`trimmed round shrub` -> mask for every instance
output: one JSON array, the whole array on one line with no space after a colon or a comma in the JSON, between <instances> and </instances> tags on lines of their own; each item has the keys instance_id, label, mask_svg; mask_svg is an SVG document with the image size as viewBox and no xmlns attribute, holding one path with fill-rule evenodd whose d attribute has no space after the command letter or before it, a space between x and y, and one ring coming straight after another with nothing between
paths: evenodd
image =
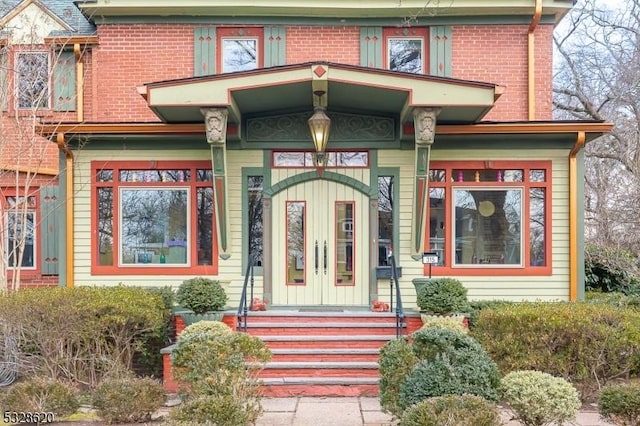
<instances>
[{"instance_id":1,"label":"trimmed round shrub","mask_svg":"<svg viewBox=\"0 0 640 426\"><path fill-rule=\"evenodd\" d=\"M574 420L581 406L581 402L577 391L570 383L563 379L540 371L516 371L508 374L502 379L501 386L503 399L508 403L516 418L526 426L541 426L553 423L559 424Z\"/></svg>"},{"instance_id":2,"label":"trimmed round shrub","mask_svg":"<svg viewBox=\"0 0 640 426\"><path fill-rule=\"evenodd\" d=\"M399 426L441 426L445 425L466 426L499 426L503 424L500 415L499 411L496 405L480 397L472 395L445 395L424 400L408 408L404 413L400 421Z\"/></svg>"},{"instance_id":3,"label":"trimmed round shrub","mask_svg":"<svg viewBox=\"0 0 640 426\"><path fill-rule=\"evenodd\" d=\"M96 409L99 417L109 423L133 423L138 423L150 421L153 414L165 404L165 390L159 381L149 378L138 378L130 376L103 380L93 392L93 405Z\"/></svg>"},{"instance_id":4,"label":"trimmed round shrub","mask_svg":"<svg viewBox=\"0 0 640 426\"><path fill-rule=\"evenodd\" d=\"M500 367L504 374L514 371L525 370L543 371L555 376L564 378L579 389L582 399L590 398L604 385L620 377L637 374L640 355L640 310L619 308L605 303L561 302L537 302L533 303L519 303L497 309L490 309L481 311L476 324L470 331L471 335L478 340Z\"/></svg>"},{"instance_id":5,"label":"trimmed round shrub","mask_svg":"<svg viewBox=\"0 0 640 426\"><path fill-rule=\"evenodd\" d=\"M412 348L418 359L424 360L427 359L434 360L444 354L446 354L453 350L464 349L470 349L482 353L484 351L480 344L474 339L461 331L443 328L423 328L412 334L413 340Z\"/></svg>"},{"instance_id":6,"label":"trimmed round shrub","mask_svg":"<svg viewBox=\"0 0 640 426\"><path fill-rule=\"evenodd\" d=\"M400 400L400 388L418 360L413 351L411 345L406 338L392 340L384 344L380 350L379 364L380 378L379 382L380 392L380 404L383 409L397 417L402 413L404 406Z\"/></svg>"},{"instance_id":7,"label":"trimmed round shrub","mask_svg":"<svg viewBox=\"0 0 640 426\"><path fill-rule=\"evenodd\" d=\"M469 309L467 297L467 290L458 279L451 278L435 278L427 281L423 287L417 292L417 304L420 310L441 315L446 315L454 313L460 313Z\"/></svg>"},{"instance_id":8,"label":"trimmed round shrub","mask_svg":"<svg viewBox=\"0 0 640 426\"><path fill-rule=\"evenodd\" d=\"M601 390L598 401L598 407L600 415L606 420L618 425L627 426L635 426L640 424L640 382L627 383L607 386Z\"/></svg>"},{"instance_id":9,"label":"trimmed round shrub","mask_svg":"<svg viewBox=\"0 0 640 426\"><path fill-rule=\"evenodd\" d=\"M176 301L183 307L192 311L196 314L201 314L212 311L219 311L223 309L228 299L225 290L218 281L202 277L196 277L184 281L179 287L176 293Z\"/></svg>"},{"instance_id":10,"label":"trimmed round shrub","mask_svg":"<svg viewBox=\"0 0 640 426\"><path fill-rule=\"evenodd\" d=\"M497 401L499 397L498 389L500 380L500 376L496 365L485 352L467 348L449 351L436 359L422 360L415 366L400 388L400 400L405 409L410 406L428 398L445 395L458 395L469 394L476 395L488 400Z\"/></svg>"},{"instance_id":11,"label":"trimmed round shrub","mask_svg":"<svg viewBox=\"0 0 640 426\"><path fill-rule=\"evenodd\" d=\"M453 330L464 333L468 333L468 329L465 324L465 317L462 315L442 316L423 314L422 313L421 318L423 324L423 328L444 328Z\"/></svg>"},{"instance_id":12,"label":"trimmed round shrub","mask_svg":"<svg viewBox=\"0 0 640 426\"><path fill-rule=\"evenodd\" d=\"M68 416L76 412L80 406L77 397L76 390L68 384L43 377L34 377L23 381L20 381L10 386L4 394L0 394L0 404L5 410L9 409L14 412L50 412L54 413L56 419Z\"/></svg>"},{"instance_id":13,"label":"trimmed round shrub","mask_svg":"<svg viewBox=\"0 0 640 426\"><path fill-rule=\"evenodd\" d=\"M191 426L197 424L203 424L214 426L246 426L254 423L263 411L257 400L250 400L236 397L231 394L211 394L209 395L201 395L189 400L185 401L170 412L170 418L175 424L180 425Z\"/></svg>"},{"instance_id":14,"label":"trimmed round shrub","mask_svg":"<svg viewBox=\"0 0 640 426\"><path fill-rule=\"evenodd\" d=\"M233 331L228 325L220 321L212 321L204 320L195 323L188 326L179 334L178 339L185 339L197 334L205 334L209 336L213 336L224 335L232 333Z\"/></svg>"}]
</instances>

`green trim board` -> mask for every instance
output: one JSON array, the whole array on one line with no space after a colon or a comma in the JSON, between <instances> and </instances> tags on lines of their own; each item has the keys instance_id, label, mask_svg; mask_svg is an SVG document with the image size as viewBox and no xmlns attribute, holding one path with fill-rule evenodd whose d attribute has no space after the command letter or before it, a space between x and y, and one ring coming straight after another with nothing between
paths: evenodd
<instances>
[{"instance_id":1,"label":"green trim board","mask_svg":"<svg viewBox=\"0 0 640 426\"><path fill-rule=\"evenodd\" d=\"M371 169L371 187L377 187L377 183L378 177L387 176L393 177L394 182L393 195L393 199L396 200L395 206L392 211L393 231L392 247L396 248L400 247L399 237L400 229L400 185L401 185L400 178L400 167L376 167Z\"/></svg>"},{"instance_id":2,"label":"green trim board","mask_svg":"<svg viewBox=\"0 0 640 426\"><path fill-rule=\"evenodd\" d=\"M58 285L61 287L66 287L69 278L69 274L73 274L73 271L67 271L67 246L69 243L66 236L68 235L67 224L67 216L69 213L67 207L68 194L67 193L67 182L68 176L66 156L61 149L58 153L59 172L58 177L58 197L60 201L59 206L60 213L56 218L57 221L58 235L64 236L58 239Z\"/></svg>"},{"instance_id":3,"label":"green trim board","mask_svg":"<svg viewBox=\"0 0 640 426\"><path fill-rule=\"evenodd\" d=\"M231 256L230 234L230 227L228 209L227 182L226 170L226 154L224 146L215 146L211 143L211 156L213 179L213 189L215 208L216 228L218 247L218 254L221 259L226 260Z\"/></svg>"},{"instance_id":4,"label":"green trim board","mask_svg":"<svg viewBox=\"0 0 640 426\"><path fill-rule=\"evenodd\" d=\"M274 185L264 189L264 196L271 198L278 193L292 186L305 182L319 179L323 179L343 184L356 190L370 197L377 197L377 186L375 187L375 191L368 185L351 177L333 172L324 170L321 175L316 171L311 171L298 174L289 177L279 182Z\"/></svg>"},{"instance_id":5,"label":"green trim board","mask_svg":"<svg viewBox=\"0 0 640 426\"><path fill-rule=\"evenodd\" d=\"M381 27L362 27L360 30L360 65L363 66L373 68L382 68L383 64L383 60L382 56L383 50L383 36Z\"/></svg>"},{"instance_id":6,"label":"green trim board","mask_svg":"<svg viewBox=\"0 0 640 426\"><path fill-rule=\"evenodd\" d=\"M450 26L430 26L429 31L430 39L429 58L430 74L435 76L448 77L452 76L452 31Z\"/></svg>"},{"instance_id":7,"label":"green trim board","mask_svg":"<svg viewBox=\"0 0 640 426\"><path fill-rule=\"evenodd\" d=\"M264 26L264 67L278 66L286 64L286 28L283 26Z\"/></svg>"}]
</instances>

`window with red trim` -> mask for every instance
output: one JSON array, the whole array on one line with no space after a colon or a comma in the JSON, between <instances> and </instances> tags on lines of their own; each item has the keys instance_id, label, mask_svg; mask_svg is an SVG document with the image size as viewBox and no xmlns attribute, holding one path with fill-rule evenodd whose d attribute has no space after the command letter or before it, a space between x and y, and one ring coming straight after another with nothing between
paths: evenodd
<instances>
[{"instance_id":1,"label":"window with red trim","mask_svg":"<svg viewBox=\"0 0 640 426\"><path fill-rule=\"evenodd\" d=\"M403 27L399 28L386 28L383 30L384 46L384 64L385 68L395 71L407 72L418 74L424 74L428 73L429 43L429 29L425 27Z\"/></svg>"},{"instance_id":2,"label":"window with red trim","mask_svg":"<svg viewBox=\"0 0 640 426\"><path fill-rule=\"evenodd\" d=\"M2 204L2 234L4 237L3 245L7 268L12 270L17 269L25 271L35 271L39 266L37 263L38 253L37 255L38 224L37 220L38 202L38 197L34 195L26 196L7 195L12 191L3 191L4 195L1 200Z\"/></svg>"},{"instance_id":3,"label":"window with red trim","mask_svg":"<svg viewBox=\"0 0 640 426\"><path fill-rule=\"evenodd\" d=\"M325 168L369 168L369 155L368 151L326 151L327 163ZM316 168L314 161L314 156L315 152L303 151L274 151L272 154L272 167L277 168Z\"/></svg>"},{"instance_id":4,"label":"window with red trim","mask_svg":"<svg viewBox=\"0 0 640 426\"><path fill-rule=\"evenodd\" d=\"M94 272L131 274L156 272L164 274L201 273L216 274L213 196L211 162L189 162L153 161L149 162L92 162L94 181L92 219L94 224L93 259Z\"/></svg>"},{"instance_id":5,"label":"window with red trim","mask_svg":"<svg viewBox=\"0 0 640 426\"><path fill-rule=\"evenodd\" d=\"M226 73L251 70L263 67L263 36L264 32L262 27L217 27L217 68L220 73Z\"/></svg>"},{"instance_id":6,"label":"window with red trim","mask_svg":"<svg viewBox=\"0 0 640 426\"><path fill-rule=\"evenodd\" d=\"M505 270L507 274L550 274L550 239L551 162L441 162L433 161L430 172L427 236L427 250L438 254L439 261L434 270L446 273L448 269L455 269L455 274L474 274L489 269L493 272L500 269Z\"/></svg>"}]
</instances>

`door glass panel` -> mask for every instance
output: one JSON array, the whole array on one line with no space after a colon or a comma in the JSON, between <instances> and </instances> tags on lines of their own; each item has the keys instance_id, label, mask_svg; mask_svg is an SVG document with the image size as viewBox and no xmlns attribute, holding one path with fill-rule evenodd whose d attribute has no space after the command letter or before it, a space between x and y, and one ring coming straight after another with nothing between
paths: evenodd
<instances>
[{"instance_id":1,"label":"door glass panel","mask_svg":"<svg viewBox=\"0 0 640 426\"><path fill-rule=\"evenodd\" d=\"M354 235L355 231L354 220L354 202L338 202L336 205L336 230L335 234L337 239L336 244L337 253L335 258L336 282L337 285L353 285L354 281L354 273L353 262L355 254L354 249Z\"/></svg>"},{"instance_id":2,"label":"door glass panel","mask_svg":"<svg viewBox=\"0 0 640 426\"><path fill-rule=\"evenodd\" d=\"M287 284L300 285L304 285L305 269L305 259L304 255L305 239L305 231L304 227L305 215L305 203L298 201L287 201L287 223L286 227L287 237Z\"/></svg>"}]
</instances>

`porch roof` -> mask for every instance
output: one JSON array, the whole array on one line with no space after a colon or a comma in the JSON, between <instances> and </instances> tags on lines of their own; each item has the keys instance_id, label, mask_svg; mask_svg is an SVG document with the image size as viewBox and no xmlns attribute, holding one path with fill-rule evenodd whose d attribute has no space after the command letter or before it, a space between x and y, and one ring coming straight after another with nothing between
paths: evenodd
<instances>
[{"instance_id":1,"label":"porch roof","mask_svg":"<svg viewBox=\"0 0 640 426\"><path fill-rule=\"evenodd\" d=\"M464 124L477 123L486 115L502 92L502 87L490 83L396 72L380 69L325 62L306 63L221 74L148 83L138 89L156 115L165 123L196 123L204 121L200 108L227 108L229 112L229 124L240 125L246 117L262 116L286 112L312 112L315 99L314 92L320 90L326 93L323 99L329 115L333 111L393 117L403 124L413 123L413 109L419 107L441 107L438 119L438 124Z\"/></svg>"}]
</instances>

